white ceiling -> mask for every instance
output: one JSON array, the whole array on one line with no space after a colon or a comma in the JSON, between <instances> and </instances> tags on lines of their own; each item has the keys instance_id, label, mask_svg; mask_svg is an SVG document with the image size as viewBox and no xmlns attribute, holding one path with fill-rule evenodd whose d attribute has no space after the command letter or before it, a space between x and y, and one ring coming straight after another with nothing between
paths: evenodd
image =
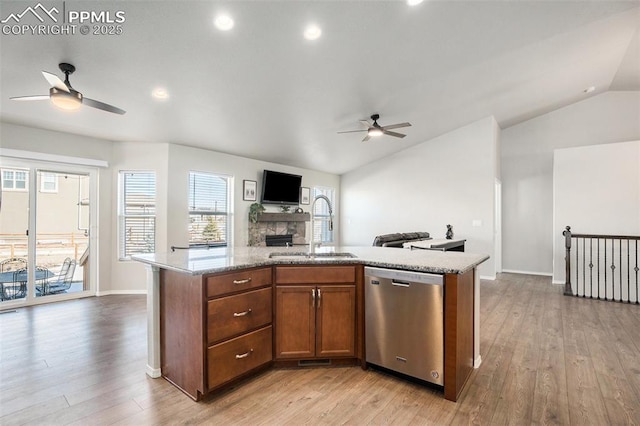
<instances>
[{"instance_id":1,"label":"white ceiling","mask_svg":"<svg viewBox=\"0 0 640 426\"><path fill-rule=\"evenodd\" d=\"M123 35L1 35L1 119L7 122L121 141L168 142L215 150L267 161L340 174L492 114L503 128L608 90L640 90L640 1L427 1L413 8L400 1L266 1L163 1L135 1L65 2L66 9L124 11ZM48 93L48 85L39 71L46 70L62 76L56 64L67 61L78 67L70 82L86 96L128 110L124 117L88 108L71 113L58 110L48 102L14 102L8 97ZM399 130L408 135L403 139L381 137L362 144L363 133L336 134L341 131L361 128L358 122L374 113L381 114L380 125L409 121L414 126ZM229 32L219 32L212 24L214 16L223 10L232 15L236 26ZM0 19L38 3L34 2L1 1ZM308 22L316 22L322 29L322 38L311 43L301 36ZM149 96L156 86L164 86L171 96L162 103ZM597 88L590 94L582 92L591 85Z\"/></svg>"}]
</instances>

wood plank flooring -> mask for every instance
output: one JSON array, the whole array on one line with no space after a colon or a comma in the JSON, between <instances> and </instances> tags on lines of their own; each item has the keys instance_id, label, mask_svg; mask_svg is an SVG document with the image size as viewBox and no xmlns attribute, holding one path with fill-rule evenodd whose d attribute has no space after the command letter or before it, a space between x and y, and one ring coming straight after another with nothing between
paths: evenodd
<instances>
[{"instance_id":1,"label":"wood plank flooring","mask_svg":"<svg viewBox=\"0 0 640 426\"><path fill-rule=\"evenodd\" d=\"M146 377L146 296L104 296L24 308L0 316L0 425L163 425L167 424L348 425L539 424L607 425L640 424L640 306L562 296L562 287L550 285L550 278L502 273L497 280L481 282L481 367L475 371L457 404L444 400L441 391L408 382L372 369L363 372L359 367L272 369L197 404L164 380Z\"/></svg>"}]
</instances>

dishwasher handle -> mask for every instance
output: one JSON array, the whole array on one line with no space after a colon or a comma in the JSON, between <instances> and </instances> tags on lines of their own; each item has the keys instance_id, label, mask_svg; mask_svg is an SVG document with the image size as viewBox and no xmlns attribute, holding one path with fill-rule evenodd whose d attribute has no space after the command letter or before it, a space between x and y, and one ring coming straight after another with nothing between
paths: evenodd
<instances>
[{"instance_id":1,"label":"dishwasher handle","mask_svg":"<svg viewBox=\"0 0 640 426\"><path fill-rule=\"evenodd\" d=\"M393 279L391 282L393 286L402 287L410 287L410 282Z\"/></svg>"}]
</instances>

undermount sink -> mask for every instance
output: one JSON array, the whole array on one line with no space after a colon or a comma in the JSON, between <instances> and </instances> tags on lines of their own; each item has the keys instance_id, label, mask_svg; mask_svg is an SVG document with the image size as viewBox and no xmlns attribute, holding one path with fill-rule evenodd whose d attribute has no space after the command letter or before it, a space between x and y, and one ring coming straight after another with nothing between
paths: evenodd
<instances>
[{"instance_id":1,"label":"undermount sink","mask_svg":"<svg viewBox=\"0 0 640 426\"><path fill-rule=\"evenodd\" d=\"M325 252L315 253L311 254L306 252L274 252L269 255L270 258L274 258L284 260L294 260L298 259L301 260L305 259L318 260L324 259L329 260L348 259L358 257L353 254L346 252Z\"/></svg>"}]
</instances>

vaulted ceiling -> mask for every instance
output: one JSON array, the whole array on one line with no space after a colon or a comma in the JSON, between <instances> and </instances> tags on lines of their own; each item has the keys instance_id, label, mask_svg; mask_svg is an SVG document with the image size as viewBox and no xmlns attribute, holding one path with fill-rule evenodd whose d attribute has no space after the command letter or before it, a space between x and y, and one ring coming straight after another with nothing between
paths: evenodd
<instances>
[{"instance_id":1,"label":"vaulted ceiling","mask_svg":"<svg viewBox=\"0 0 640 426\"><path fill-rule=\"evenodd\" d=\"M123 11L122 34L106 35L82 34L78 23L75 34L11 34L15 19L2 24L0 77L2 121L119 141L165 142L194 146L272 162L340 174L492 114L503 128L609 90L640 90L640 1L426 1L412 8L403 1L155 1L45 2L46 6L58 5L59 17L77 10L109 12L111 18ZM20 102L8 100L12 96L47 94L49 85L40 72L44 70L63 76L57 65L67 61L77 66L70 83L86 96L126 109L123 117L86 107L74 112L59 110L48 101ZM413 126L401 130L408 135L402 139L385 136L361 142L364 133L337 134L341 131L361 128L359 121L379 112L381 125L409 121ZM36 2L1 1L0 18L6 20ZM224 11L236 22L231 30L222 32L213 25L214 18ZM302 36L306 25L313 22L323 30L320 38L311 42ZM162 101L153 98L150 93L160 86L170 95ZM23 15L20 24L39 24L33 16Z\"/></svg>"}]
</instances>

